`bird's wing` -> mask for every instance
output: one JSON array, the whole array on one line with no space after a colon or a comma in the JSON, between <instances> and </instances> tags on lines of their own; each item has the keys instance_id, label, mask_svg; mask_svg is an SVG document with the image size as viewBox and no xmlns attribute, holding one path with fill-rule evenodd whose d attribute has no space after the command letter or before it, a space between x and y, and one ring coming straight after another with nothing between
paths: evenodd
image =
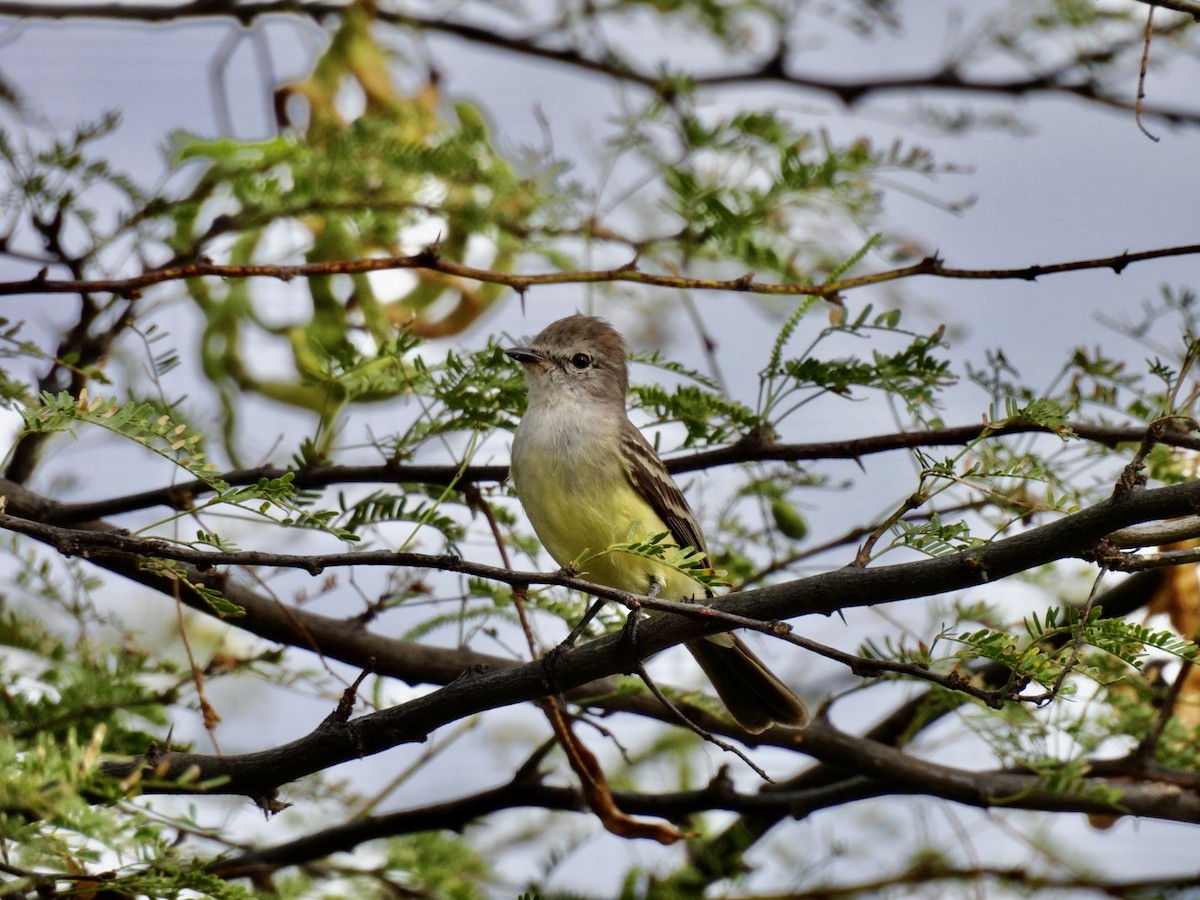
<instances>
[{"instance_id":1,"label":"bird's wing","mask_svg":"<svg viewBox=\"0 0 1200 900\"><path fill-rule=\"evenodd\" d=\"M695 517L680 490L663 463L641 432L626 419L620 433L620 448L625 470L631 482L640 495L646 500L667 526L678 547L691 547L703 555L705 567L711 567L705 542Z\"/></svg>"}]
</instances>

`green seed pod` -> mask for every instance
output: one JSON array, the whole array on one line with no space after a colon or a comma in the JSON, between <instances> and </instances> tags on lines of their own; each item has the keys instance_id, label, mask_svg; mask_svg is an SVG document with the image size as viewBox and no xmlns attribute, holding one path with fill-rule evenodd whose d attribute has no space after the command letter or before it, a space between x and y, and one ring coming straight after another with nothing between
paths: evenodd
<instances>
[{"instance_id":1,"label":"green seed pod","mask_svg":"<svg viewBox=\"0 0 1200 900\"><path fill-rule=\"evenodd\" d=\"M776 526L781 533L794 540L800 540L806 537L808 533L807 523L803 516L790 504L782 498L777 498L771 502L771 510Z\"/></svg>"}]
</instances>

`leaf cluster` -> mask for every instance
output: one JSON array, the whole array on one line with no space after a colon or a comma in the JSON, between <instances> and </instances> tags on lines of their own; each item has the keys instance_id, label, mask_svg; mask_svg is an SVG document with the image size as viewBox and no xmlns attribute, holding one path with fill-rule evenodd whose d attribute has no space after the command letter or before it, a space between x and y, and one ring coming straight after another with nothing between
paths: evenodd
<instances>
[{"instance_id":1,"label":"leaf cluster","mask_svg":"<svg viewBox=\"0 0 1200 900\"><path fill-rule=\"evenodd\" d=\"M1055 692L1074 692L1075 688L1067 680L1069 676L1080 676L1105 685L1108 672L1080 653L1081 647L1092 647L1114 657L1132 669L1139 669L1150 652L1166 653L1189 662L1197 659L1196 643L1168 630L1155 631L1134 622L1104 617L1102 609L1095 607L1088 611L1085 619L1076 609L1051 607L1042 613L1033 612L1024 621L1024 635L984 628L968 633L943 633L943 637L964 644L961 658L983 658L1003 664L1011 673L1013 683L1035 683ZM1050 694L1037 698L1043 702L1050 699Z\"/></svg>"}]
</instances>

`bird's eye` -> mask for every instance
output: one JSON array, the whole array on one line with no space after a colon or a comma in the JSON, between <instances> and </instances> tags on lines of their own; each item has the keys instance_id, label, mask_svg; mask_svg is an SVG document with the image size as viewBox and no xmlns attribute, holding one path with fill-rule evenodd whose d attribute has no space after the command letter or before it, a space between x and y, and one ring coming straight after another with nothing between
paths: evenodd
<instances>
[{"instance_id":1,"label":"bird's eye","mask_svg":"<svg viewBox=\"0 0 1200 900\"><path fill-rule=\"evenodd\" d=\"M586 353L577 353L571 358L571 362L574 367L578 369L584 369L590 366L592 362L592 358Z\"/></svg>"}]
</instances>

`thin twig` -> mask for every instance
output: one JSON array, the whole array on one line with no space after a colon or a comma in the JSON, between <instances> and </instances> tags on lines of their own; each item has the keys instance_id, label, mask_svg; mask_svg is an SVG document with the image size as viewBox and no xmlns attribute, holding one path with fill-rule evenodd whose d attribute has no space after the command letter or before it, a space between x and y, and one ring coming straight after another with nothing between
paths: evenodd
<instances>
[{"instance_id":1,"label":"thin twig","mask_svg":"<svg viewBox=\"0 0 1200 900\"><path fill-rule=\"evenodd\" d=\"M188 637L184 615L184 605L180 596L179 581L176 579L174 591L175 611L180 636L188 662L192 682L195 689L202 716L203 725L215 751L219 754L222 752L216 734L216 728L222 718L209 699L206 692L204 671L197 663Z\"/></svg>"},{"instance_id":2,"label":"thin twig","mask_svg":"<svg viewBox=\"0 0 1200 900\"><path fill-rule=\"evenodd\" d=\"M1072 649L1068 659L1062 668L1052 688L1047 693L1047 698L1036 698L1036 702L1040 705L1043 700L1058 696L1067 678L1073 672L1086 645L1085 636L1085 629L1090 619L1100 586L1108 570L1102 567L1094 579L1084 608L1078 612L1078 617L1073 630Z\"/></svg>"},{"instance_id":3,"label":"thin twig","mask_svg":"<svg viewBox=\"0 0 1200 900\"><path fill-rule=\"evenodd\" d=\"M1137 83L1137 93L1134 108L1135 121L1140 131L1147 137L1157 143L1161 139L1149 131L1144 124L1143 120L1144 100L1146 95L1145 87L1151 43L1154 33L1153 29L1154 5L1150 5L1147 11L1146 22L1144 30L1143 46Z\"/></svg>"},{"instance_id":4,"label":"thin twig","mask_svg":"<svg viewBox=\"0 0 1200 900\"><path fill-rule=\"evenodd\" d=\"M565 715L559 695L555 692L539 699L536 705L543 711L572 769L580 780L588 806L608 831L621 837L651 839L666 845L682 840L687 836L669 824L638 820L628 815L616 804L607 778L599 762L573 730ZM511 564L503 536L490 505L472 484L468 491L468 498L473 508L485 515L505 568L511 569ZM531 658L537 658L540 654L526 605L528 585L521 583L512 586L512 598Z\"/></svg>"},{"instance_id":5,"label":"thin twig","mask_svg":"<svg viewBox=\"0 0 1200 900\"><path fill-rule=\"evenodd\" d=\"M774 780L745 753L734 745L718 737L702 727L687 715L663 693L649 674L637 651L637 626L640 613L639 608L631 608L623 632L623 637L628 643L632 651L630 657L640 678L658 701L664 705L676 720L703 739L738 757L765 781L773 784Z\"/></svg>"},{"instance_id":6,"label":"thin twig","mask_svg":"<svg viewBox=\"0 0 1200 900\"><path fill-rule=\"evenodd\" d=\"M1200 563L1200 547L1195 547L1154 553L1128 553L1104 552L1097 557L1097 561L1102 563L1108 570L1128 573Z\"/></svg>"},{"instance_id":7,"label":"thin twig","mask_svg":"<svg viewBox=\"0 0 1200 900\"><path fill-rule=\"evenodd\" d=\"M1167 724L1174 715L1178 698L1193 666L1192 662L1184 660L1181 665L1180 669L1162 701L1151 727L1130 756L1131 759L1144 766L1150 765L1155 750Z\"/></svg>"}]
</instances>

